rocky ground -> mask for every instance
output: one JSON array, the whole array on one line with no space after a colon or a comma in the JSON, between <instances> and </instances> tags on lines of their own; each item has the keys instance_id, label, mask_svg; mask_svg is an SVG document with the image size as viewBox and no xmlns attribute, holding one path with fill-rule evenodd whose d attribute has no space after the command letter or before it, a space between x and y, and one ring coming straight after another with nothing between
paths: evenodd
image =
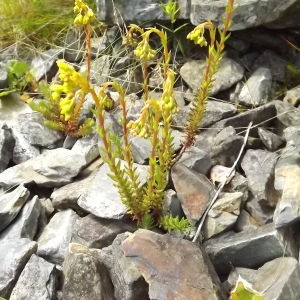
<instances>
[{"instance_id":1,"label":"rocky ground","mask_svg":"<svg viewBox=\"0 0 300 300\"><path fill-rule=\"evenodd\" d=\"M253 13L261 11L268 15L268 19L256 18L255 22L245 17L246 8L241 6L237 11L235 27L226 49L226 55L216 76L212 97L209 101L195 144L170 171L170 185L166 193L165 211L181 217L186 216L192 225L197 225L242 148L247 127L253 122L242 156L205 220L199 240L195 244L191 240L193 232L186 236L164 233L157 229L153 231L138 229L128 217L116 189L107 174L108 169L99 156L99 140L96 134L78 139L68 137L44 127L42 117L13 95L6 99L1 99L0 123L0 297L13 300L28 299L36 300L51 299L111 299L126 300L159 299L228 299L228 293L235 285L240 275L268 300L287 300L300 299L300 269L298 261L300 240L299 230L300 210L300 95L299 78L289 81L288 65L300 66L300 53L284 40L299 44L299 29L293 27L291 10L278 1L277 18L271 4L264 10L254 1L248 1ZM112 77L126 85L130 119L136 119L144 101L140 99L140 77L131 53L124 50L118 37L118 27L111 27L103 37L93 39L93 52L92 75L95 86ZM205 60L202 51L185 42L185 57L179 53L174 61L174 67L178 74L175 95L179 110L173 117L173 132L176 150L180 149L183 128L191 100L199 85ZM61 57L80 66L83 55L75 31L67 37L68 47L48 50L33 60L31 64L38 80L45 77L50 78L56 73L55 60ZM131 137L132 149L141 180L147 177L147 158L151 144L142 138ZM159 67L153 64L153 71L149 80L153 95L160 96L162 81ZM117 109L105 116L113 132L120 133ZM2 67L11 57L11 51L2 51L0 59ZM0 87L5 88L7 74L3 67L0 72ZM196 22L198 2L192 1L192 22ZM277 29L261 28L246 28L271 22ZM82 117L89 115L92 100L88 99ZM118 94L111 92L110 97L117 102ZM121 7L121 1L115 1L120 11L127 9ZM153 19L160 17L149 13L148 18ZM189 15L188 8L184 6L182 11ZM145 15L136 13L143 22ZM290 22L286 22L286 14L290 14ZM106 6L102 14L110 12ZM140 6L133 2L137 12ZM154 1L146 1L149 6Z\"/></svg>"}]
</instances>

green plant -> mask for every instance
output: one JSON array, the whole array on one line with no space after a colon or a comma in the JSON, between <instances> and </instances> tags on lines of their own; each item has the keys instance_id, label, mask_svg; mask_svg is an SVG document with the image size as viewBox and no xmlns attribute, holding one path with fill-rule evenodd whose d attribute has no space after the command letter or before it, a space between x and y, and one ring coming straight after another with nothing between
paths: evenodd
<instances>
[{"instance_id":1,"label":"green plant","mask_svg":"<svg viewBox=\"0 0 300 300\"><path fill-rule=\"evenodd\" d=\"M128 122L125 92L121 85L116 82L107 82L102 84L97 92L90 83L91 43L91 23L94 18L92 10L81 0L75 0L75 6L74 10L77 15L74 22L83 27L86 35L86 57L87 71L85 75L79 73L64 61L58 61L60 83L52 83L46 90L46 100L41 100L37 105L33 101L31 106L42 113L48 120L47 125L55 129L62 130L69 134L77 135L85 124L78 126L78 116L87 95L91 94L95 105L94 113L98 124L97 130L102 142L103 146L100 150L102 158L110 168L110 176L118 190L122 201L127 207L129 212L141 227L151 227L157 223L167 230L182 230L186 229L188 222L177 217L162 216L162 210L168 179L169 171L173 163L177 161L184 151L193 144L198 124L200 123L213 82L213 76L216 72L223 55L224 45L229 36L227 32L230 26L234 0L229 0L227 7L223 30L219 30L220 40L216 40L216 29L210 21L196 27L187 37L191 39L201 46L205 46L209 43L204 39L204 32L207 27L211 36L205 76L193 105L186 127L186 137L180 154L175 158L171 128L171 119L176 110L176 103L173 96L173 90L175 79L175 73L170 67L171 53L168 48L168 38L166 32L153 27L144 29L132 24L124 37L123 43L132 47L134 54L141 63L144 77L143 88L143 95L145 104L137 120ZM152 148L149 158L149 170L146 185L142 186L135 166L129 138L130 133L150 140ZM111 101L107 94L107 89L112 89L119 93L119 102L122 112L121 123L123 131L122 141L116 140L116 135L112 134L105 122L106 110L111 108ZM148 67L152 60L161 54L161 67L164 79L162 95L160 99L153 99L149 97L148 82ZM162 46L160 50L153 49L150 44L150 38L153 34L158 36ZM88 119L86 126L89 130L92 126L92 120ZM68 130L70 125L73 130Z\"/></svg>"},{"instance_id":2,"label":"green plant","mask_svg":"<svg viewBox=\"0 0 300 300\"><path fill-rule=\"evenodd\" d=\"M188 230L191 226L188 220L184 218L179 219L179 217L178 216L174 217L171 215L163 215L159 220L159 227L160 227L169 232L183 232Z\"/></svg>"}]
</instances>

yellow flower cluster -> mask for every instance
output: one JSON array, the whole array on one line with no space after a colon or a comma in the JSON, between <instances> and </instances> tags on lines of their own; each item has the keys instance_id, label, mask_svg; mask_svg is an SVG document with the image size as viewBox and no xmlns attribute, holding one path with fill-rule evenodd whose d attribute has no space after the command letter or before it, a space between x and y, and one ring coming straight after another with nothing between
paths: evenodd
<instances>
[{"instance_id":1,"label":"yellow flower cluster","mask_svg":"<svg viewBox=\"0 0 300 300\"><path fill-rule=\"evenodd\" d=\"M206 27L210 27L213 26L211 22L206 22L201 24L200 24L196 27L187 35L187 39L194 41L194 43L200 45L202 48L203 46L206 47L207 45L207 41L204 36L205 30Z\"/></svg>"},{"instance_id":2,"label":"yellow flower cluster","mask_svg":"<svg viewBox=\"0 0 300 300\"><path fill-rule=\"evenodd\" d=\"M142 60L144 61L148 61L154 59L156 55L156 50L152 49L147 38L143 38L143 40L139 43L134 51L134 54Z\"/></svg>"},{"instance_id":3,"label":"yellow flower cluster","mask_svg":"<svg viewBox=\"0 0 300 300\"><path fill-rule=\"evenodd\" d=\"M95 19L95 15L93 11L89 8L87 4L86 4L81 0L75 0L74 13L78 14L77 15L74 20L74 24L81 25L86 25Z\"/></svg>"}]
</instances>

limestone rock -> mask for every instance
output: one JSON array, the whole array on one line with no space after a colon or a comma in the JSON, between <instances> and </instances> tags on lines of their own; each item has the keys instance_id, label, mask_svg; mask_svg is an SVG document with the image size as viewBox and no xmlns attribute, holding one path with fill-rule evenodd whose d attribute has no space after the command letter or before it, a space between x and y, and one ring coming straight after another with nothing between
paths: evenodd
<instances>
[{"instance_id":1,"label":"limestone rock","mask_svg":"<svg viewBox=\"0 0 300 300\"><path fill-rule=\"evenodd\" d=\"M19 276L27 262L33 253L35 253L37 248L37 243L24 238L25 239L10 240L6 240L0 243L0 255L2 263L0 265L0 296L8 299L15 284Z\"/></svg>"},{"instance_id":2,"label":"limestone rock","mask_svg":"<svg viewBox=\"0 0 300 300\"><path fill-rule=\"evenodd\" d=\"M260 227L252 231L239 232L239 233L221 236L208 240L204 245L206 251L210 257L214 266L219 275L229 273L232 267L240 267L255 268L275 258L286 256L298 257L297 248L291 232L287 230L276 230L273 223L271 223Z\"/></svg>"},{"instance_id":3,"label":"limestone rock","mask_svg":"<svg viewBox=\"0 0 300 300\"><path fill-rule=\"evenodd\" d=\"M188 220L193 224L199 221L199 220L212 197L214 192L214 186L208 179L205 175L195 172L189 169L181 164L178 163L172 167L171 174L172 178L177 194L182 206L184 212Z\"/></svg>"},{"instance_id":4,"label":"limestone rock","mask_svg":"<svg viewBox=\"0 0 300 300\"><path fill-rule=\"evenodd\" d=\"M5 124L0 123L0 173L6 169L9 163L12 158L12 154L15 142L15 141L13 137L11 129Z\"/></svg>"},{"instance_id":5,"label":"limestone rock","mask_svg":"<svg viewBox=\"0 0 300 300\"><path fill-rule=\"evenodd\" d=\"M122 245L125 256L135 263L145 279L149 284L149 295L150 299L164 300L168 299L226 299L225 295L220 285L219 279L213 269L209 260L197 245L186 240L174 238L168 235L162 235L149 231L140 229L125 240Z\"/></svg>"},{"instance_id":6,"label":"limestone rock","mask_svg":"<svg viewBox=\"0 0 300 300\"><path fill-rule=\"evenodd\" d=\"M299 85L295 87L294 88L287 91L285 96L283 100L283 102L289 103L290 104L294 106L299 106L300 102L300 85Z\"/></svg>"},{"instance_id":7,"label":"limestone rock","mask_svg":"<svg viewBox=\"0 0 300 300\"><path fill-rule=\"evenodd\" d=\"M269 131L266 129L261 127L259 128L258 129L258 133L260 138L267 149L268 150L273 152L274 151L275 151L283 144L284 140L279 136L270 131Z\"/></svg>"},{"instance_id":8,"label":"limestone rock","mask_svg":"<svg viewBox=\"0 0 300 300\"><path fill-rule=\"evenodd\" d=\"M44 260L44 259L33 254L27 263L20 276L13 290L11 295L10 300L27 300L29 296L31 300L51 300L55 299L56 295L56 270L54 265Z\"/></svg>"},{"instance_id":9,"label":"limestone rock","mask_svg":"<svg viewBox=\"0 0 300 300\"><path fill-rule=\"evenodd\" d=\"M69 210L61 211L55 214L47 225L38 239L38 249L37 254L42 257L53 263L58 264L62 264L64 260L65 256L72 234L72 229L75 223L77 216L75 212L70 209Z\"/></svg>"}]
</instances>

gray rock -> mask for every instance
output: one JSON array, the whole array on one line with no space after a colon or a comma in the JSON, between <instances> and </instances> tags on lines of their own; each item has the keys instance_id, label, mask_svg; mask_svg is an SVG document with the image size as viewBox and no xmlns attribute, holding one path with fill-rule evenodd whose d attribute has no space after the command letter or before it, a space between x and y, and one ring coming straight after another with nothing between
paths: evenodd
<instances>
[{"instance_id":1,"label":"gray rock","mask_svg":"<svg viewBox=\"0 0 300 300\"><path fill-rule=\"evenodd\" d=\"M21 274L13 290L11 295L10 300L27 300L29 296L31 300L54 300L56 295L56 270L54 265L37 256L33 254L26 265Z\"/></svg>"},{"instance_id":2,"label":"gray rock","mask_svg":"<svg viewBox=\"0 0 300 300\"><path fill-rule=\"evenodd\" d=\"M8 125L0 123L0 173L6 169L9 163L12 158L12 152L14 147L15 141L13 137L11 129L6 126Z\"/></svg>"},{"instance_id":3,"label":"gray rock","mask_svg":"<svg viewBox=\"0 0 300 300\"><path fill-rule=\"evenodd\" d=\"M38 185L48 187L58 187L71 182L74 177L78 175L81 170L86 166L86 159L80 154L75 153L71 150L60 148L56 149L50 150L34 158L28 160L18 165L9 168L0 174L0 186L4 187L8 187L24 183L24 184L34 182Z\"/></svg>"},{"instance_id":4,"label":"gray rock","mask_svg":"<svg viewBox=\"0 0 300 300\"><path fill-rule=\"evenodd\" d=\"M17 120L20 131L24 136L30 143L31 145L43 147L51 149L55 147L55 145L63 139L63 134L57 131L48 128L44 126L44 120L41 114L37 112L32 112L30 113L20 114Z\"/></svg>"},{"instance_id":5,"label":"gray rock","mask_svg":"<svg viewBox=\"0 0 300 300\"><path fill-rule=\"evenodd\" d=\"M127 238L131 236L131 234L127 232L118 235L110 246L97 251L100 261L105 265L109 272L112 282L114 286L114 295L115 299L120 300L132 300L139 299L143 300L149 299L148 292L148 286L138 269L135 265L130 259L125 256L122 247L122 242Z\"/></svg>"},{"instance_id":6,"label":"gray rock","mask_svg":"<svg viewBox=\"0 0 300 300\"><path fill-rule=\"evenodd\" d=\"M71 240L72 233L72 229L75 223L77 216L75 212L70 209L58 212L51 219L43 231L41 235L38 239L38 249L37 254L42 257L53 263L58 264L62 264L64 260L68 245Z\"/></svg>"},{"instance_id":7,"label":"gray rock","mask_svg":"<svg viewBox=\"0 0 300 300\"><path fill-rule=\"evenodd\" d=\"M58 58L62 52L64 50L54 49L50 49L41 53L32 60L31 65L31 69L30 71L34 76L37 81L41 81L39 80L44 79L50 81L57 71L57 67L55 63Z\"/></svg>"},{"instance_id":8,"label":"gray rock","mask_svg":"<svg viewBox=\"0 0 300 300\"><path fill-rule=\"evenodd\" d=\"M273 223L259 227L255 230L251 231L240 232L235 234L221 236L217 238L213 238L207 241L204 245L206 251L209 255L218 274L228 274L232 267L242 267L255 268L275 258L286 256L298 257L297 248L293 239L291 231L285 230L276 230Z\"/></svg>"},{"instance_id":9,"label":"gray rock","mask_svg":"<svg viewBox=\"0 0 300 300\"><path fill-rule=\"evenodd\" d=\"M277 128L282 131L288 127L295 126L300 126L300 107L296 108L293 106L287 103L281 102L283 101L277 101L275 102L277 114Z\"/></svg>"},{"instance_id":10,"label":"gray rock","mask_svg":"<svg viewBox=\"0 0 300 300\"><path fill-rule=\"evenodd\" d=\"M104 55L92 61L91 68L91 79L98 85L102 84L102 83L107 81L108 79L109 74L110 70L110 56L108 55Z\"/></svg>"},{"instance_id":11,"label":"gray rock","mask_svg":"<svg viewBox=\"0 0 300 300\"><path fill-rule=\"evenodd\" d=\"M149 284L149 298L158 300L171 299L226 299L225 295L218 278L209 260L206 256L196 244L189 241L172 237L168 235L162 235L149 231L140 229L125 240L122 245L125 256L133 263L135 263L145 279Z\"/></svg>"},{"instance_id":12,"label":"gray rock","mask_svg":"<svg viewBox=\"0 0 300 300\"><path fill-rule=\"evenodd\" d=\"M180 201L177 196L176 192L173 190L170 189L165 192L165 200L163 206L163 210L164 214L169 214L175 217L177 216L180 218L184 217L184 214L181 205Z\"/></svg>"},{"instance_id":13,"label":"gray rock","mask_svg":"<svg viewBox=\"0 0 300 300\"><path fill-rule=\"evenodd\" d=\"M119 193L112 180L107 174L111 172L107 164L103 164L95 176L91 184L89 189L78 199L78 205L85 210L100 218L117 219L121 219L125 215L127 211L127 207L122 203ZM135 166L140 177L141 184L144 184L146 182L148 167L135 164Z\"/></svg>"},{"instance_id":14,"label":"gray rock","mask_svg":"<svg viewBox=\"0 0 300 300\"><path fill-rule=\"evenodd\" d=\"M93 58L96 58L101 56L105 54L111 54L112 46L111 42L108 36L106 34L100 37L95 37L91 38L91 53Z\"/></svg>"},{"instance_id":15,"label":"gray rock","mask_svg":"<svg viewBox=\"0 0 300 300\"><path fill-rule=\"evenodd\" d=\"M259 225L255 219L244 209L242 209L237 220L234 228L237 232L246 231L251 231L256 230L259 226Z\"/></svg>"},{"instance_id":16,"label":"gray rock","mask_svg":"<svg viewBox=\"0 0 300 300\"><path fill-rule=\"evenodd\" d=\"M10 240L6 240L0 243L0 255L2 263L0 265L0 296L9 299L12 290L19 276L27 262L33 253L35 253L37 248L37 243L29 240L25 238L25 239Z\"/></svg>"},{"instance_id":17,"label":"gray rock","mask_svg":"<svg viewBox=\"0 0 300 300\"><path fill-rule=\"evenodd\" d=\"M72 238L72 242L81 244L90 248L99 248L108 247L113 241L117 235L126 231L135 231L133 224L126 223L122 221L110 220L100 219L90 214L78 219L74 227Z\"/></svg>"},{"instance_id":18,"label":"gray rock","mask_svg":"<svg viewBox=\"0 0 300 300\"><path fill-rule=\"evenodd\" d=\"M224 58L221 62L218 70L214 77L214 82L212 90L211 95L214 95L221 91L225 90L229 88L242 79L244 74L244 70L242 66L241 66L233 60L228 58ZM203 73L205 69L206 65L205 59L200 61L192 60L187 62L182 66L180 70L180 74L183 79L193 91L195 94L200 86L200 84L203 78Z\"/></svg>"},{"instance_id":19,"label":"gray rock","mask_svg":"<svg viewBox=\"0 0 300 300\"><path fill-rule=\"evenodd\" d=\"M283 100L283 102L285 102L294 106L299 106L300 104L300 85L297 86L287 91Z\"/></svg>"},{"instance_id":20,"label":"gray rock","mask_svg":"<svg viewBox=\"0 0 300 300\"><path fill-rule=\"evenodd\" d=\"M148 159L152 149L150 140L148 139L142 138L138 136L130 136L129 138L131 145L131 151L133 155L134 159L135 162L139 164L145 164L146 160Z\"/></svg>"},{"instance_id":21,"label":"gray rock","mask_svg":"<svg viewBox=\"0 0 300 300\"><path fill-rule=\"evenodd\" d=\"M184 152L182 156L178 162L184 165L188 168L193 170L199 173L201 173L205 175L207 174L212 165L212 163L210 157L208 153L196 147L191 146L186 152Z\"/></svg>"},{"instance_id":22,"label":"gray rock","mask_svg":"<svg viewBox=\"0 0 300 300\"><path fill-rule=\"evenodd\" d=\"M0 66L0 90L2 89L6 89L8 86L7 76L8 74L3 65L1 63Z\"/></svg>"},{"instance_id":23,"label":"gray rock","mask_svg":"<svg viewBox=\"0 0 300 300\"><path fill-rule=\"evenodd\" d=\"M283 143L284 141L281 137L266 129L262 127L259 127L258 129L258 133L261 140L267 149L267 150L272 151L272 152L277 150Z\"/></svg>"},{"instance_id":24,"label":"gray rock","mask_svg":"<svg viewBox=\"0 0 300 300\"><path fill-rule=\"evenodd\" d=\"M243 202L245 202L248 198L248 186L247 179L239 173L237 172L235 172L233 177L228 184L224 187L224 191L227 192L242 192L243 194Z\"/></svg>"},{"instance_id":25,"label":"gray rock","mask_svg":"<svg viewBox=\"0 0 300 300\"><path fill-rule=\"evenodd\" d=\"M177 196L181 203L184 212L188 220L193 224L198 222L214 193L214 186L208 179L205 175L196 172L189 169L185 166L181 164L177 163L172 168L171 172L172 180L174 184L177 194Z\"/></svg>"},{"instance_id":26,"label":"gray rock","mask_svg":"<svg viewBox=\"0 0 300 300\"><path fill-rule=\"evenodd\" d=\"M203 229L205 239L208 239L215 235L233 227L240 213L240 207L242 202L243 194L240 192L236 192L234 193L223 193L212 207L209 212L204 224Z\"/></svg>"},{"instance_id":27,"label":"gray rock","mask_svg":"<svg viewBox=\"0 0 300 300\"><path fill-rule=\"evenodd\" d=\"M254 107L262 105L267 103L271 91L272 83L272 75L270 69L266 68L260 67L253 73L243 86L239 95L239 102L246 106Z\"/></svg>"},{"instance_id":28,"label":"gray rock","mask_svg":"<svg viewBox=\"0 0 300 300\"><path fill-rule=\"evenodd\" d=\"M17 187L17 188L10 192L4 193L1 194L0 199L0 231L1 231L7 227L15 218L18 214L27 200L30 194L30 193L27 188L25 188L23 184Z\"/></svg>"},{"instance_id":29,"label":"gray rock","mask_svg":"<svg viewBox=\"0 0 300 300\"><path fill-rule=\"evenodd\" d=\"M20 213L16 218L12 224L3 231L0 235L0 240L7 239L12 239L27 238L33 240L37 232L38 226L38 222L42 212L42 207L40 201L36 195L32 199L25 204Z\"/></svg>"},{"instance_id":30,"label":"gray rock","mask_svg":"<svg viewBox=\"0 0 300 300\"><path fill-rule=\"evenodd\" d=\"M242 268L236 268L230 275L228 280L232 287L237 280L238 276L240 276L245 280L250 283L255 290L261 293L265 300L287 300L300 298L299 284L300 274L300 268L296 259L291 257L281 257L268 262L257 270Z\"/></svg>"},{"instance_id":31,"label":"gray rock","mask_svg":"<svg viewBox=\"0 0 300 300\"><path fill-rule=\"evenodd\" d=\"M96 254L86 247L82 245L74 243L70 243L68 250L63 266L64 279L63 294L63 299L68 300L74 299L105 300L113 300L113 288L105 267L99 261Z\"/></svg>"},{"instance_id":32,"label":"gray rock","mask_svg":"<svg viewBox=\"0 0 300 300\"><path fill-rule=\"evenodd\" d=\"M246 175L248 182L248 186L255 198L271 206L275 206L278 200L278 196L274 188L274 171L278 156L277 154L262 150L255 150L249 149L245 154L241 163L242 168Z\"/></svg>"}]
</instances>

